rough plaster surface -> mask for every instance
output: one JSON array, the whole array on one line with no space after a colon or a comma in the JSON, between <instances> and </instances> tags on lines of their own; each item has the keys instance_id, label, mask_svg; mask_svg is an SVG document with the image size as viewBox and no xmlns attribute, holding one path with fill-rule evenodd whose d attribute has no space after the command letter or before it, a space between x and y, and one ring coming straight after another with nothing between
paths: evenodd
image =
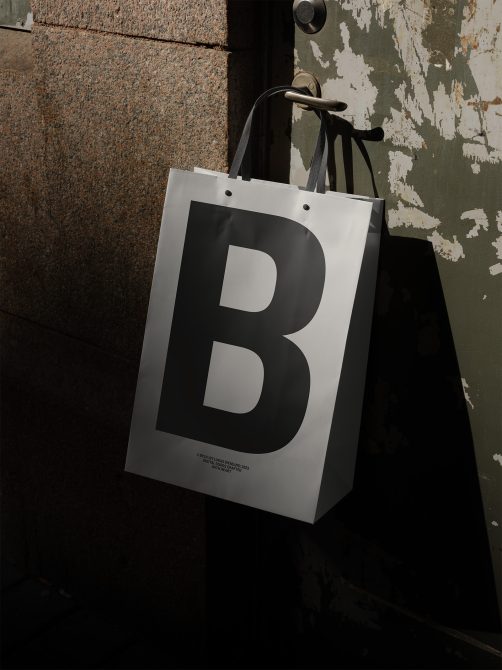
<instances>
[{"instance_id":1,"label":"rough plaster surface","mask_svg":"<svg viewBox=\"0 0 502 670\"><path fill-rule=\"evenodd\" d=\"M383 143L367 143L381 197L386 199L388 228L393 236L408 236L430 241L436 254L464 387L470 389L466 398L485 507L486 527L492 544L495 572L502 590L500 567L501 536L501 472L492 458L501 444L502 366L502 293L499 276L502 271L502 197L500 187L502 176L502 0L471 0L466 2L414 0L407 2L373 2L369 0L327 0L328 16L325 28L315 37L296 32L296 66L316 73L325 95L347 101L349 107L341 116L362 130L381 126L386 134ZM306 112L293 115L292 179L300 182L305 176L316 126ZM356 192L372 195L366 167L355 149ZM409 293L409 287L389 286L389 302ZM408 436L402 434L402 449Z\"/></svg>"},{"instance_id":2,"label":"rough plaster surface","mask_svg":"<svg viewBox=\"0 0 502 670\"><path fill-rule=\"evenodd\" d=\"M252 14L252 3L248 1L208 0L131 0L105 0L99 3L58 0L32 0L35 22L79 28L186 43L241 47L250 45L251 33L247 30Z\"/></svg>"},{"instance_id":3,"label":"rough plaster surface","mask_svg":"<svg viewBox=\"0 0 502 670\"><path fill-rule=\"evenodd\" d=\"M9 108L3 118L12 116L18 143L7 144L8 165L14 166L16 177L5 174L7 197L14 215L6 217L8 250L7 268L12 278L6 285L3 301L7 311L35 320L99 346L132 358L139 355L169 166L191 169L195 165L224 171L227 163L228 117L227 71L230 57L227 52L60 28L35 27L33 34L34 78L3 73L12 93L2 100ZM30 139L26 131L25 99L33 110L38 103L38 119L32 111ZM20 98L16 86L26 86L26 95ZM22 202L33 191L32 202ZM26 179L34 186L26 190Z\"/></svg>"}]
</instances>

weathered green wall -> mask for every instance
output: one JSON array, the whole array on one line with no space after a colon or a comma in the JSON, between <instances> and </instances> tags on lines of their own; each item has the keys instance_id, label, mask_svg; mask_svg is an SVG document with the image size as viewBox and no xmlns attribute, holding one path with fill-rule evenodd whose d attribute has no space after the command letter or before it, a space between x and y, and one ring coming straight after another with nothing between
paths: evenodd
<instances>
[{"instance_id":1,"label":"weathered green wall","mask_svg":"<svg viewBox=\"0 0 502 670\"><path fill-rule=\"evenodd\" d=\"M31 29L33 18L30 0L0 0L0 26L4 25L9 26L26 29L27 30Z\"/></svg>"},{"instance_id":2,"label":"weathered green wall","mask_svg":"<svg viewBox=\"0 0 502 670\"><path fill-rule=\"evenodd\" d=\"M384 141L367 144L381 198L386 198L389 235L428 240L435 251L472 432L487 527L500 594L500 563L502 544L501 476L502 472L502 102L502 0L439 0L434 3L424 0L327 0L328 20L319 34L307 35L296 29L295 65L317 75L324 95L345 101L349 106L341 116L359 129L384 128ZM292 182L303 183L317 124L309 112L293 111ZM385 379L388 386L380 393L381 421L387 433L381 438L382 449L400 450L413 438L403 428L396 432L386 414L385 402L403 407L407 400ZM424 360L441 348L435 314L423 315ZM356 192L372 195L367 169L358 155L354 155ZM384 270L378 285L391 302L407 289L392 284ZM415 399L415 410L425 423L432 419ZM450 483L445 472L444 490L447 497ZM399 365L400 352L396 347L394 365ZM455 441L454 425L446 434L445 449L449 432ZM466 580L476 580L476 575L466 575ZM422 482L427 496L427 478Z\"/></svg>"}]
</instances>

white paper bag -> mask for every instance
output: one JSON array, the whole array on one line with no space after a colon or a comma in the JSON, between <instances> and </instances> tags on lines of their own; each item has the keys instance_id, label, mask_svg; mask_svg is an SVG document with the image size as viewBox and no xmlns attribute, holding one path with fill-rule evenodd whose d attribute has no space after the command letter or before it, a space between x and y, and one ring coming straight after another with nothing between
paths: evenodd
<instances>
[{"instance_id":1,"label":"white paper bag","mask_svg":"<svg viewBox=\"0 0 502 670\"><path fill-rule=\"evenodd\" d=\"M171 169L169 177L156 260L127 455L126 470L138 474L272 512L313 523L351 489L357 448L378 254L382 201L306 191L288 185L256 180L231 179L226 175L204 171L194 173Z\"/></svg>"}]
</instances>

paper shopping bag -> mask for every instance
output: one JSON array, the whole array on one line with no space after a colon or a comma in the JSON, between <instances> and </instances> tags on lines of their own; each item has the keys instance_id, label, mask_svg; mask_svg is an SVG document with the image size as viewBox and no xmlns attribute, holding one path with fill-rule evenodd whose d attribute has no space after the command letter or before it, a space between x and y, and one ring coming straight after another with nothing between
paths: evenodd
<instances>
[{"instance_id":1,"label":"paper shopping bag","mask_svg":"<svg viewBox=\"0 0 502 670\"><path fill-rule=\"evenodd\" d=\"M160 232L126 462L127 471L312 523L352 488L375 277L375 254L370 251L370 220L378 221L376 202L300 189L271 182L230 178L226 175L171 170ZM319 179L308 180L312 189Z\"/></svg>"}]
</instances>

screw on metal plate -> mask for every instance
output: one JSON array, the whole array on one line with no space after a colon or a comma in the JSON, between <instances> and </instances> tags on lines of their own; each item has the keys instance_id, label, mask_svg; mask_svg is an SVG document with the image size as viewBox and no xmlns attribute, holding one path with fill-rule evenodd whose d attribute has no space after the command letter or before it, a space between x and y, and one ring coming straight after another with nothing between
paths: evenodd
<instances>
[{"instance_id":1,"label":"screw on metal plate","mask_svg":"<svg viewBox=\"0 0 502 670\"><path fill-rule=\"evenodd\" d=\"M293 16L296 24L300 29L306 33L311 34L319 32L325 24L326 18L326 6L324 0L294 0L293 7Z\"/></svg>"},{"instance_id":2,"label":"screw on metal plate","mask_svg":"<svg viewBox=\"0 0 502 670\"><path fill-rule=\"evenodd\" d=\"M294 102L300 107L307 110L314 108L335 111L344 111L347 107L346 103L340 101L325 99L321 97L321 87L317 79L313 74L303 71L298 71L295 76L291 86L302 89L306 89L306 95L293 92L286 92L285 97Z\"/></svg>"}]
</instances>

